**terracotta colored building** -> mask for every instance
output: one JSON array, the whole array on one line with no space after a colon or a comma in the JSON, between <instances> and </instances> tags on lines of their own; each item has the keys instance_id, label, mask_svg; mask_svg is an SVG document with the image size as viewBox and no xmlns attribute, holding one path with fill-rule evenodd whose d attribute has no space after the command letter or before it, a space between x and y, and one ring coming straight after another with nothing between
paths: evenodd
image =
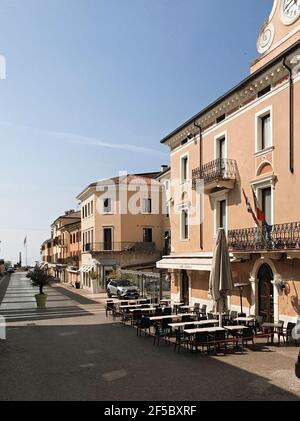
<instances>
[{"instance_id":1,"label":"terracotta colored building","mask_svg":"<svg viewBox=\"0 0 300 421\"><path fill-rule=\"evenodd\" d=\"M72 222L65 225L64 226L61 231L64 239L64 243L63 243L66 259L66 266L64 269L64 278L65 282L73 286L80 282L80 274L79 270L81 266L81 254L82 250L81 243L81 220L77 222Z\"/></svg>"},{"instance_id":2,"label":"terracotta colored building","mask_svg":"<svg viewBox=\"0 0 300 421\"><path fill-rule=\"evenodd\" d=\"M95 290L105 290L109 275L119 269L142 270L156 270L156 263L161 257L163 246L163 219L160 208L162 192L160 182L154 178L159 176L161 172L129 175L124 175L107 180L102 180L91 184L76 197L81 203L82 256L81 279L83 287ZM97 284L93 286L89 275L93 271L98 274Z\"/></svg>"},{"instance_id":3,"label":"terracotta colored building","mask_svg":"<svg viewBox=\"0 0 300 421\"><path fill-rule=\"evenodd\" d=\"M51 274L53 276L62 282L68 282L67 270L70 246L69 243L69 231L64 228L70 225L68 224L81 223L80 213L73 210L64 212L66 213L58 217L51 226L51 239L44 242L41 247L41 258L44 266L48 267Z\"/></svg>"},{"instance_id":4,"label":"terracotta colored building","mask_svg":"<svg viewBox=\"0 0 300 421\"><path fill-rule=\"evenodd\" d=\"M300 213L297 201L300 188L300 16L299 1L275 0L271 15L260 31L257 43L259 57L252 63L250 76L163 139L162 143L170 147L171 169L171 187L170 214L172 238L171 255L165 257L157 264L158 268L168 269L172 278L172 298L192 304L199 302L211 308L211 303L208 297L208 286L214 243L219 227L226 230L230 249L234 282L247 284L244 290L243 309L246 314L262 315L265 320L295 321L300 312ZM251 214L249 204L255 210L252 189L257 197L258 205L265 216L267 224L256 224ZM231 309L240 311L238 290L235 290L230 300ZM249 202L247 208L243 188Z\"/></svg>"}]
</instances>

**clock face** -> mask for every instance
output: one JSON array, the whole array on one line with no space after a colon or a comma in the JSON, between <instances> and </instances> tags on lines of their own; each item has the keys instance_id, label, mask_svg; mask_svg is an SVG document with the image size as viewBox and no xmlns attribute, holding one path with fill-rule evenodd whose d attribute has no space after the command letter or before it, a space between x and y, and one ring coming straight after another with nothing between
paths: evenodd
<instances>
[{"instance_id":1,"label":"clock face","mask_svg":"<svg viewBox=\"0 0 300 421\"><path fill-rule=\"evenodd\" d=\"M289 25L295 22L300 16L300 0L282 0L281 11L282 20L284 24Z\"/></svg>"}]
</instances>

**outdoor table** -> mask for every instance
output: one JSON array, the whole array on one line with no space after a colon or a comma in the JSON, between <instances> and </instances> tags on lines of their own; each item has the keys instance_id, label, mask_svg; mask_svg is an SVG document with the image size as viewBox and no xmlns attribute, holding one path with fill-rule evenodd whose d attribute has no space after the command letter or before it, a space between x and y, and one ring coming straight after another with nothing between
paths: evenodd
<instances>
[{"instance_id":1,"label":"outdoor table","mask_svg":"<svg viewBox=\"0 0 300 421\"><path fill-rule=\"evenodd\" d=\"M239 326L233 325L235 326L227 326L223 327L227 330L232 331L241 331L239 330L247 329L247 326L241 325L237 325Z\"/></svg>"},{"instance_id":2,"label":"outdoor table","mask_svg":"<svg viewBox=\"0 0 300 421\"><path fill-rule=\"evenodd\" d=\"M120 309L130 309L142 307L144 305L140 305L136 304L137 305L131 305L119 306Z\"/></svg>"},{"instance_id":3,"label":"outdoor table","mask_svg":"<svg viewBox=\"0 0 300 421\"><path fill-rule=\"evenodd\" d=\"M240 322L245 322L247 323L252 322L256 319L253 317L239 317L235 319L235 321Z\"/></svg>"},{"instance_id":4,"label":"outdoor table","mask_svg":"<svg viewBox=\"0 0 300 421\"><path fill-rule=\"evenodd\" d=\"M181 328L190 325L194 325L198 326L218 324L219 322L219 320L204 320L200 321L195 321L183 323L184 322L176 323L172 323L168 325L172 328Z\"/></svg>"},{"instance_id":5,"label":"outdoor table","mask_svg":"<svg viewBox=\"0 0 300 421\"><path fill-rule=\"evenodd\" d=\"M209 327L207 328L202 328L188 329L184 330L184 333L188 333L186 334L190 335L198 333L212 333L220 331L225 331L225 329L224 328L216 327Z\"/></svg>"},{"instance_id":6,"label":"outdoor table","mask_svg":"<svg viewBox=\"0 0 300 421\"><path fill-rule=\"evenodd\" d=\"M177 314L173 315L161 316L156 316L150 317L150 320L153 321L159 321L170 318L173 319L178 319L182 317L183 316L189 316L194 317L197 315L193 314L180 314L176 315Z\"/></svg>"},{"instance_id":7,"label":"outdoor table","mask_svg":"<svg viewBox=\"0 0 300 421\"><path fill-rule=\"evenodd\" d=\"M152 312L156 310L156 308L144 308L140 307L142 308L131 309L128 311L133 312L139 311L144 312Z\"/></svg>"}]
</instances>

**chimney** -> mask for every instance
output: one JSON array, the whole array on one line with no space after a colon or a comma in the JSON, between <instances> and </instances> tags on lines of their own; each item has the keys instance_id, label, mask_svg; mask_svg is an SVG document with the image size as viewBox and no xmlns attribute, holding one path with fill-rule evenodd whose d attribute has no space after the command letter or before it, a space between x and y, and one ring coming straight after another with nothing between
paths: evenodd
<instances>
[{"instance_id":1,"label":"chimney","mask_svg":"<svg viewBox=\"0 0 300 421\"><path fill-rule=\"evenodd\" d=\"M161 173L162 173L166 172L169 167L167 166L169 165L161 165Z\"/></svg>"}]
</instances>

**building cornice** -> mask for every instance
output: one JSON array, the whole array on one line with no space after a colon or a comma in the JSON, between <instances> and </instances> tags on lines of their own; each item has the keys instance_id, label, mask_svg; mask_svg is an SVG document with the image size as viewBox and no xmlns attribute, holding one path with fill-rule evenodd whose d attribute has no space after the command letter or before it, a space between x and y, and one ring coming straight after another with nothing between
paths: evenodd
<instances>
[{"instance_id":1,"label":"building cornice","mask_svg":"<svg viewBox=\"0 0 300 421\"><path fill-rule=\"evenodd\" d=\"M300 55L300 42L298 41L294 45L266 65L249 76L231 90L211 104L173 132L168 136L161 140L161 143L167 144L172 149L179 147L182 141L191 136L196 136L199 132L199 125L204 131L215 123L217 118L225 114L227 117L234 112L254 100L259 92L269 85L275 85L286 79L289 75L287 70L283 65L283 59L287 58L290 62L295 56ZM300 65L298 62L291 64L295 67Z\"/></svg>"}]
</instances>

